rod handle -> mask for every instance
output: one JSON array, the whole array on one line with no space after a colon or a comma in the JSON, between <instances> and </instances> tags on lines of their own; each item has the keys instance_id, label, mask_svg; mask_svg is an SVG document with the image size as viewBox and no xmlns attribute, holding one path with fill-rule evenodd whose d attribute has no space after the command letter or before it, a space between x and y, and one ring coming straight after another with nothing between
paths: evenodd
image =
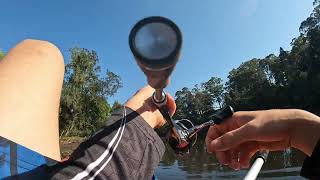
<instances>
[{"instance_id":1,"label":"rod handle","mask_svg":"<svg viewBox=\"0 0 320 180\"><path fill-rule=\"evenodd\" d=\"M233 108L231 106L227 106L223 108L219 110L218 110L217 114L216 112L213 118L214 123L216 124L220 124L226 119L232 116L234 112Z\"/></svg>"}]
</instances>

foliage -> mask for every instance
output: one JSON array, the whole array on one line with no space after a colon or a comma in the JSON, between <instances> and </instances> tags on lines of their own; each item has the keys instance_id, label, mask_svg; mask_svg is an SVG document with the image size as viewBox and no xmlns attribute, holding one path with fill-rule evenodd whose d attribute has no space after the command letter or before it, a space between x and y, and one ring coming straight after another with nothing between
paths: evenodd
<instances>
[{"instance_id":1,"label":"foliage","mask_svg":"<svg viewBox=\"0 0 320 180\"><path fill-rule=\"evenodd\" d=\"M112 112L114 112L124 107L123 106L123 105L117 101L115 101L112 106L111 111Z\"/></svg>"},{"instance_id":2,"label":"foliage","mask_svg":"<svg viewBox=\"0 0 320 180\"><path fill-rule=\"evenodd\" d=\"M304 34L307 34L310 30L319 28L320 16L320 0L316 0L313 2L314 8L314 9L310 16L304 21L301 24L300 28L300 32Z\"/></svg>"},{"instance_id":3,"label":"foliage","mask_svg":"<svg viewBox=\"0 0 320 180\"><path fill-rule=\"evenodd\" d=\"M205 82L200 85L195 85L193 89L190 90L186 87L181 90L176 92L175 96L175 100L177 105L177 110L174 117L176 119L182 119L186 118L191 120L195 123L198 124L209 119L213 114L215 110L215 106L220 106L222 98L223 90L223 86L221 78L212 77L211 79Z\"/></svg>"},{"instance_id":4,"label":"foliage","mask_svg":"<svg viewBox=\"0 0 320 180\"><path fill-rule=\"evenodd\" d=\"M320 90L320 72L320 0L314 1L315 7L309 18L302 22L300 28L301 34L291 42L292 50L286 51L281 48L278 56L272 54L262 59L255 59L244 63L229 73L229 79L226 85L227 96L225 101L235 106L239 110L265 109L274 108L299 108L308 110L316 113L320 112Z\"/></svg>"},{"instance_id":5,"label":"foliage","mask_svg":"<svg viewBox=\"0 0 320 180\"><path fill-rule=\"evenodd\" d=\"M116 93L118 89L122 87L121 77L108 70L104 77L100 77L100 67L98 64L99 60L95 51L90 51L83 48L73 48L70 50L71 54L71 59L70 63L66 65L66 75L64 80L61 100L60 117L60 134L63 136L86 136L90 135L103 125L110 113L111 109L110 105L107 102L107 98Z\"/></svg>"},{"instance_id":6,"label":"foliage","mask_svg":"<svg viewBox=\"0 0 320 180\"><path fill-rule=\"evenodd\" d=\"M293 39L291 44L292 48L289 52L280 47L279 55L271 54L261 59L253 59L243 63L229 72L228 80L223 87L221 79L213 77L207 82L203 83L199 86L196 86L191 90L186 87L176 93L177 111L175 117L179 119L184 118L190 119L197 124L209 118L215 110L214 106L218 104L221 105L227 104L232 106L237 110L250 110L280 108L296 108L305 109L315 113L320 114L320 32L320 0L314 0L314 9L310 16L306 20L301 23L300 30L301 34L297 37Z\"/></svg>"},{"instance_id":7,"label":"foliage","mask_svg":"<svg viewBox=\"0 0 320 180\"><path fill-rule=\"evenodd\" d=\"M0 48L0 61L5 55L3 51L2 52Z\"/></svg>"},{"instance_id":8,"label":"foliage","mask_svg":"<svg viewBox=\"0 0 320 180\"><path fill-rule=\"evenodd\" d=\"M300 108L312 111L319 114L320 110L319 104L320 100L319 82L320 78L320 0L314 1L315 8L309 17L301 23L300 30L301 34L291 42L292 47L291 51L286 51L281 48L278 56L272 54L262 59L248 61L229 73L229 81L226 83L227 87L227 101L232 104L240 110L279 108Z\"/></svg>"},{"instance_id":9,"label":"foliage","mask_svg":"<svg viewBox=\"0 0 320 180\"><path fill-rule=\"evenodd\" d=\"M238 68L234 69L230 72L228 76L229 80L226 84L226 89L227 93L225 98L227 103L231 105L236 109L256 109L260 106L259 102L269 99L265 96L270 93L265 93L271 89L270 83L273 81L268 78L264 66L259 59L254 59L241 64Z\"/></svg>"}]
</instances>

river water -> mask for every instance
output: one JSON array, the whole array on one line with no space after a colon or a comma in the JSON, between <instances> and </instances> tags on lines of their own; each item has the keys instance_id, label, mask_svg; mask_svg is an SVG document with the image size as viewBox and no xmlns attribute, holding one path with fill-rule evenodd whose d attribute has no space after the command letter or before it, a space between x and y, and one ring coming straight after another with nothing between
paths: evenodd
<instances>
[{"instance_id":1,"label":"river water","mask_svg":"<svg viewBox=\"0 0 320 180\"><path fill-rule=\"evenodd\" d=\"M198 141L193 150L191 155L187 158L181 159L177 159L170 147L166 147L166 151L158 168L156 172L157 178L161 180L174 179L174 180L191 179L241 179L246 175L247 170L235 171L229 168L224 166L220 166L214 156L206 153L204 146L204 142ZM266 163L264 164L263 168L258 177L258 179L305 179L301 177L300 178L299 174L305 155L297 150L292 149L288 149L282 152L271 152Z\"/></svg>"}]
</instances>

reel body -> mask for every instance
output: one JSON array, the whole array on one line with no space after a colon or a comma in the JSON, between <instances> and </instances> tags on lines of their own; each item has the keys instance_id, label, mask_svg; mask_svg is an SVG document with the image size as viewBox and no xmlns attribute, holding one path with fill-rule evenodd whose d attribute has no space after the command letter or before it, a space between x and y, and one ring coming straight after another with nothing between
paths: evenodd
<instances>
[{"instance_id":1,"label":"reel body","mask_svg":"<svg viewBox=\"0 0 320 180\"><path fill-rule=\"evenodd\" d=\"M182 156L184 156L190 154L192 146L196 143L197 139L197 134L194 136L192 136L190 137L189 129L191 129L195 127L193 123L190 120L186 119L182 119L180 120L175 120L174 123L176 124L176 128L180 135L180 138L177 137L172 134L172 130L168 132L168 143L177 155Z\"/></svg>"},{"instance_id":2,"label":"reel body","mask_svg":"<svg viewBox=\"0 0 320 180\"><path fill-rule=\"evenodd\" d=\"M191 149L195 144L197 140L198 136L197 133L209 126L222 123L224 120L232 116L234 111L232 107L231 106L227 106L219 110L213 115L213 119L207 121L199 125L195 126L189 119L173 120L175 128L173 128L168 132L167 139L168 142L171 147L178 156L183 157L190 154L191 150ZM173 132L176 131L178 132Z\"/></svg>"}]
</instances>

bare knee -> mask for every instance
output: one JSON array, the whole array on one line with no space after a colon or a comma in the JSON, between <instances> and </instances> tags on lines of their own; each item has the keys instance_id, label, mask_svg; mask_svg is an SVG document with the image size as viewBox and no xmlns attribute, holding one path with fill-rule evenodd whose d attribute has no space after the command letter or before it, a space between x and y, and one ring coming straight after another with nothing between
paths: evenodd
<instances>
[{"instance_id":1,"label":"bare knee","mask_svg":"<svg viewBox=\"0 0 320 180\"><path fill-rule=\"evenodd\" d=\"M15 60L21 61L25 60L28 61L32 61L31 64L36 64L41 63L39 64L46 65L49 69L53 68L57 70L57 67L63 74L64 72L64 60L62 54L58 48L53 44L47 41L28 39L26 39L21 42L14 47L8 54L8 56L13 55L11 56L15 56ZM39 62L36 61L41 61Z\"/></svg>"},{"instance_id":2,"label":"bare knee","mask_svg":"<svg viewBox=\"0 0 320 180\"><path fill-rule=\"evenodd\" d=\"M26 40L21 42L16 46L10 50L8 54L0 61L0 112L1 116L0 123L0 135L56 160L60 160L58 137L58 115L61 90L63 82L64 66L63 57L58 48L49 42L36 40ZM12 131L13 127L16 131Z\"/></svg>"}]
</instances>

